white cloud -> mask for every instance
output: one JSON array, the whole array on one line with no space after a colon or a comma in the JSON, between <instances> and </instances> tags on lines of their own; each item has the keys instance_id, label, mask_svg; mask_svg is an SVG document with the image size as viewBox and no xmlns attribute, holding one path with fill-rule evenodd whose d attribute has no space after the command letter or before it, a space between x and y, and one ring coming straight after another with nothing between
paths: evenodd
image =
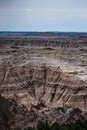
<instances>
[{"instance_id":1,"label":"white cloud","mask_svg":"<svg viewBox=\"0 0 87 130\"><path fill-rule=\"evenodd\" d=\"M32 9L28 8L24 10L27 12L31 12L31 10Z\"/></svg>"}]
</instances>

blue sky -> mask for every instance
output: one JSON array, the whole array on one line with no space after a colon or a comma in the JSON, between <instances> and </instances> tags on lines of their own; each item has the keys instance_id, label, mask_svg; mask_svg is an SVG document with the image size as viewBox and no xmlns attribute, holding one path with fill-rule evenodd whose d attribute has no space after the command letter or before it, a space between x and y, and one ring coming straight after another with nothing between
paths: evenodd
<instances>
[{"instance_id":1,"label":"blue sky","mask_svg":"<svg viewBox=\"0 0 87 130\"><path fill-rule=\"evenodd\" d=\"M73 32L87 32L87 0L0 0L0 31L59 31L66 32L64 31Z\"/></svg>"}]
</instances>

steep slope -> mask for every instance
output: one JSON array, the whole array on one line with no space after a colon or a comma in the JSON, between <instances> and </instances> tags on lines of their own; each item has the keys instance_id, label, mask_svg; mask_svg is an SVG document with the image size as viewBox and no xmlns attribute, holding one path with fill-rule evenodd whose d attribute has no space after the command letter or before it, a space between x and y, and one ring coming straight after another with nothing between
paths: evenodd
<instances>
[{"instance_id":1,"label":"steep slope","mask_svg":"<svg viewBox=\"0 0 87 130\"><path fill-rule=\"evenodd\" d=\"M70 74L65 73L59 68L61 67L52 67L43 65L41 66L31 66L28 64L25 65L27 66L20 66L12 67L5 69L4 67L0 68L0 89L1 95L6 96L4 97L12 98L14 97L16 101L20 104L25 104L28 108L29 104L32 104L37 105L38 103L43 102L44 104L45 105L49 107L54 107L68 105L75 107L77 107L81 109L85 109L86 111L87 105L87 92L86 94L87 86L87 82L82 80L77 77Z\"/></svg>"},{"instance_id":2,"label":"steep slope","mask_svg":"<svg viewBox=\"0 0 87 130\"><path fill-rule=\"evenodd\" d=\"M36 36L25 34L24 36L23 34L19 36L15 35L4 36L0 36L0 129L19 129L23 129L27 126L32 125L36 125L40 121L46 121L50 124L54 123L55 121L65 123L73 122L78 119L82 120L87 119L87 59L87 34L61 34L51 35L48 33L44 35L34 35Z\"/></svg>"},{"instance_id":3,"label":"steep slope","mask_svg":"<svg viewBox=\"0 0 87 130\"><path fill-rule=\"evenodd\" d=\"M37 121L36 120L37 115L36 114L33 110L29 111L27 110L25 106L21 105L22 106L17 105L17 103L13 100L15 99L5 99L4 97L0 96L0 130L22 130L25 126L31 122Z\"/></svg>"},{"instance_id":4,"label":"steep slope","mask_svg":"<svg viewBox=\"0 0 87 130\"><path fill-rule=\"evenodd\" d=\"M49 124L53 124L55 122L68 123L73 122L78 119L83 120L87 119L87 106L86 104L87 100L86 91L87 87L86 85L86 81L83 81L77 77L63 72L60 68L61 67L46 66L45 64L41 66L35 66L27 64L25 65L27 66L17 66L13 67L9 65L5 70L5 66L1 67L0 70L0 92L2 96L0 96L0 129L8 130L12 130L16 129L21 130L28 126L36 126L36 124L40 121L44 122L48 121Z\"/></svg>"}]
</instances>

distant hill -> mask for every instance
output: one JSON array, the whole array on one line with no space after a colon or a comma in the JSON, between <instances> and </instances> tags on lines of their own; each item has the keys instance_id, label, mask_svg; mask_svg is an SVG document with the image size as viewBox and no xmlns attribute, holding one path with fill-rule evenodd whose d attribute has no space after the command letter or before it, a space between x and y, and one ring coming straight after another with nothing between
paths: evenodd
<instances>
[{"instance_id":1,"label":"distant hill","mask_svg":"<svg viewBox=\"0 0 87 130\"><path fill-rule=\"evenodd\" d=\"M39 36L37 35L41 36L39 35L44 36L48 36L61 35L87 35L87 32L55 32L57 31L51 32L25 32L21 31L23 32L18 31L20 32L14 31L10 32L12 31L0 31L0 35L20 35L29 36L27 35L35 36Z\"/></svg>"}]
</instances>

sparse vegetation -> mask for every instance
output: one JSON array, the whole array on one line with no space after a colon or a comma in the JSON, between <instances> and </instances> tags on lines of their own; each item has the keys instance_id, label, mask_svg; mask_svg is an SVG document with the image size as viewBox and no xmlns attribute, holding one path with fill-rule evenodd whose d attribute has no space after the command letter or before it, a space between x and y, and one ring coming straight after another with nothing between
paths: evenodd
<instances>
[{"instance_id":1,"label":"sparse vegetation","mask_svg":"<svg viewBox=\"0 0 87 130\"><path fill-rule=\"evenodd\" d=\"M38 123L38 124L35 129L33 126L33 128L31 127L26 128L23 130L87 130L87 121L82 121L78 120L74 123L68 124L61 124L56 122L50 126L49 126L47 122L45 123L41 123L43 122Z\"/></svg>"}]
</instances>

